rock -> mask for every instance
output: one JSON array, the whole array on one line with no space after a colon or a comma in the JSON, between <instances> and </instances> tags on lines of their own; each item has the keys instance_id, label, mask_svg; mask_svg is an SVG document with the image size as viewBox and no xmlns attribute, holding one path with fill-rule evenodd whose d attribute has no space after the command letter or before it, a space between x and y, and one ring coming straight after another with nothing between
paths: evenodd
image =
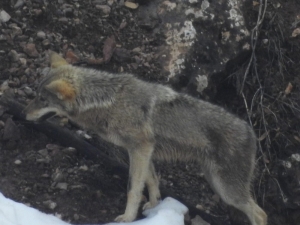
<instances>
[{"instance_id":1,"label":"rock","mask_svg":"<svg viewBox=\"0 0 300 225\"><path fill-rule=\"evenodd\" d=\"M5 127L5 123L4 122L0 120L0 129L1 129ZM0 110L1 111L2 111L1 107ZM0 111L0 113L1 113L1 112ZM2 114L3 114L3 113L2 112ZM0 116L1 116L1 115L0 114Z\"/></svg>"},{"instance_id":2,"label":"rock","mask_svg":"<svg viewBox=\"0 0 300 225\"><path fill-rule=\"evenodd\" d=\"M299 162L300 162L300 154L292 154L291 157L291 159L296 161Z\"/></svg>"},{"instance_id":3,"label":"rock","mask_svg":"<svg viewBox=\"0 0 300 225\"><path fill-rule=\"evenodd\" d=\"M24 0L19 0L15 3L14 8L15 9L17 9L21 7L25 4Z\"/></svg>"},{"instance_id":4,"label":"rock","mask_svg":"<svg viewBox=\"0 0 300 225\"><path fill-rule=\"evenodd\" d=\"M15 160L14 162L16 165L20 165L22 163L21 160Z\"/></svg>"},{"instance_id":5,"label":"rock","mask_svg":"<svg viewBox=\"0 0 300 225\"><path fill-rule=\"evenodd\" d=\"M8 52L8 57L10 58L12 62L16 62L20 60L19 54L14 50L10 50L9 54Z\"/></svg>"},{"instance_id":6,"label":"rock","mask_svg":"<svg viewBox=\"0 0 300 225\"><path fill-rule=\"evenodd\" d=\"M16 24L12 24L9 26L12 30L11 35L12 38L15 38L17 36L22 35L22 31L20 27L19 28Z\"/></svg>"},{"instance_id":7,"label":"rock","mask_svg":"<svg viewBox=\"0 0 300 225\"><path fill-rule=\"evenodd\" d=\"M73 216L73 217L75 221L79 219L80 218L78 214L75 213Z\"/></svg>"},{"instance_id":8,"label":"rock","mask_svg":"<svg viewBox=\"0 0 300 225\"><path fill-rule=\"evenodd\" d=\"M47 144L46 147L48 150L57 150L61 148L61 147L55 144Z\"/></svg>"},{"instance_id":9,"label":"rock","mask_svg":"<svg viewBox=\"0 0 300 225\"><path fill-rule=\"evenodd\" d=\"M87 63L91 65L100 65L104 63L104 59L103 58L95 59L91 58L87 60Z\"/></svg>"},{"instance_id":10,"label":"rock","mask_svg":"<svg viewBox=\"0 0 300 225\"><path fill-rule=\"evenodd\" d=\"M125 4L124 5L128 8L133 9L137 9L139 5L139 4L132 2L127 1L123 3Z\"/></svg>"},{"instance_id":11,"label":"rock","mask_svg":"<svg viewBox=\"0 0 300 225\"><path fill-rule=\"evenodd\" d=\"M205 75L199 75L196 77L197 85L197 92L202 93L203 90L206 89L207 85L208 87L208 83L207 76Z\"/></svg>"},{"instance_id":12,"label":"rock","mask_svg":"<svg viewBox=\"0 0 300 225\"><path fill-rule=\"evenodd\" d=\"M61 171L57 170L52 176L52 180L56 182L60 182L65 180L65 176L64 175Z\"/></svg>"},{"instance_id":13,"label":"rock","mask_svg":"<svg viewBox=\"0 0 300 225\"><path fill-rule=\"evenodd\" d=\"M26 58L20 58L20 61L23 66L26 66L27 62Z\"/></svg>"},{"instance_id":14,"label":"rock","mask_svg":"<svg viewBox=\"0 0 300 225\"><path fill-rule=\"evenodd\" d=\"M19 90L21 89L17 90L17 94L20 96L25 97L26 95L23 90Z\"/></svg>"},{"instance_id":15,"label":"rock","mask_svg":"<svg viewBox=\"0 0 300 225\"><path fill-rule=\"evenodd\" d=\"M110 7L111 6L114 4L115 0L108 0L107 3Z\"/></svg>"},{"instance_id":16,"label":"rock","mask_svg":"<svg viewBox=\"0 0 300 225\"><path fill-rule=\"evenodd\" d=\"M191 225L211 225L205 221L204 221L198 214L195 218L191 219Z\"/></svg>"},{"instance_id":17,"label":"rock","mask_svg":"<svg viewBox=\"0 0 300 225\"><path fill-rule=\"evenodd\" d=\"M206 87L210 87L209 82L211 81L210 77L225 71L228 64L238 62L242 55L250 51L250 33L246 26L242 8L246 5L246 0L226 1L228 0L212 1L204 0L196 4L189 1L149 1L147 4L139 6L137 23L143 28L150 30L150 29L165 36L165 43L162 42L154 53L156 58L168 79L172 79L172 84L177 85L184 89L196 93L200 93L204 91ZM188 75L182 72L187 66L191 69ZM182 75L186 81L183 85L181 77ZM220 31L220 35L216 35L216 30ZM221 7L223 12L218 11ZM203 76L207 76L206 80Z\"/></svg>"},{"instance_id":18,"label":"rock","mask_svg":"<svg viewBox=\"0 0 300 225\"><path fill-rule=\"evenodd\" d=\"M20 133L19 129L16 125L11 118L8 118L6 121L4 129L3 138L3 140L6 140L15 141L20 139Z\"/></svg>"},{"instance_id":19,"label":"rock","mask_svg":"<svg viewBox=\"0 0 300 225\"><path fill-rule=\"evenodd\" d=\"M38 51L36 49L35 44L31 43L27 44L26 44L23 49L26 54L31 57L38 57L39 55Z\"/></svg>"},{"instance_id":20,"label":"rock","mask_svg":"<svg viewBox=\"0 0 300 225\"><path fill-rule=\"evenodd\" d=\"M116 42L115 37L116 36L112 35L111 36L107 38L104 42L103 51L103 58L105 63L109 62L111 58L116 47Z\"/></svg>"},{"instance_id":21,"label":"rock","mask_svg":"<svg viewBox=\"0 0 300 225\"><path fill-rule=\"evenodd\" d=\"M37 37L42 40L44 40L46 36L45 32L41 31L38 31L37 33Z\"/></svg>"},{"instance_id":22,"label":"rock","mask_svg":"<svg viewBox=\"0 0 300 225\"><path fill-rule=\"evenodd\" d=\"M46 149L42 149L38 151L39 154L45 157L48 156L48 150Z\"/></svg>"},{"instance_id":23,"label":"rock","mask_svg":"<svg viewBox=\"0 0 300 225\"><path fill-rule=\"evenodd\" d=\"M88 167L85 165L81 166L80 165L79 170L85 171L88 171Z\"/></svg>"},{"instance_id":24,"label":"rock","mask_svg":"<svg viewBox=\"0 0 300 225\"><path fill-rule=\"evenodd\" d=\"M0 41L6 41L7 39L6 35L1 34L0 37Z\"/></svg>"},{"instance_id":25,"label":"rock","mask_svg":"<svg viewBox=\"0 0 300 225\"><path fill-rule=\"evenodd\" d=\"M97 10L98 9L102 11L101 12L105 15L109 15L111 11L111 10L110 6L106 5L96 5Z\"/></svg>"},{"instance_id":26,"label":"rock","mask_svg":"<svg viewBox=\"0 0 300 225\"><path fill-rule=\"evenodd\" d=\"M58 203L56 203L51 200L46 200L48 201L43 201L43 204L48 208L52 210L56 208L57 204Z\"/></svg>"},{"instance_id":27,"label":"rock","mask_svg":"<svg viewBox=\"0 0 300 225\"><path fill-rule=\"evenodd\" d=\"M69 148L64 148L62 151L65 153L70 154L74 154L78 151L76 149L72 147L67 147Z\"/></svg>"},{"instance_id":28,"label":"rock","mask_svg":"<svg viewBox=\"0 0 300 225\"><path fill-rule=\"evenodd\" d=\"M50 41L47 39L46 39L42 41L42 44L45 46L49 46L50 45Z\"/></svg>"},{"instance_id":29,"label":"rock","mask_svg":"<svg viewBox=\"0 0 300 225\"><path fill-rule=\"evenodd\" d=\"M33 92L31 88L27 86L24 88L24 90L25 94L29 96L33 96Z\"/></svg>"},{"instance_id":30,"label":"rock","mask_svg":"<svg viewBox=\"0 0 300 225\"><path fill-rule=\"evenodd\" d=\"M3 22L4 23L10 20L11 17L6 11L2 10L0 12L0 22Z\"/></svg>"},{"instance_id":31,"label":"rock","mask_svg":"<svg viewBox=\"0 0 300 225\"><path fill-rule=\"evenodd\" d=\"M66 183L57 183L56 186L57 189L66 190L68 189L68 184Z\"/></svg>"},{"instance_id":32,"label":"rock","mask_svg":"<svg viewBox=\"0 0 300 225\"><path fill-rule=\"evenodd\" d=\"M296 28L295 31L294 29L291 36L294 37L298 37L296 36L300 35L300 28Z\"/></svg>"},{"instance_id":33,"label":"rock","mask_svg":"<svg viewBox=\"0 0 300 225\"><path fill-rule=\"evenodd\" d=\"M66 54L66 60L69 61L67 62L72 64L75 63L79 61L79 57L71 50L68 50Z\"/></svg>"},{"instance_id":34,"label":"rock","mask_svg":"<svg viewBox=\"0 0 300 225\"><path fill-rule=\"evenodd\" d=\"M124 62L129 61L131 57L130 58L130 53L127 49L121 48L116 48L114 51L113 57L116 61L120 62Z\"/></svg>"},{"instance_id":35,"label":"rock","mask_svg":"<svg viewBox=\"0 0 300 225\"><path fill-rule=\"evenodd\" d=\"M106 0L94 0L93 3L94 4L96 5L101 4L99 5L104 4L106 3Z\"/></svg>"},{"instance_id":36,"label":"rock","mask_svg":"<svg viewBox=\"0 0 300 225\"><path fill-rule=\"evenodd\" d=\"M43 11L40 9L33 9L32 12L33 12L35 16L37 16L41 15Z\"/></svg>"}]
</instances>

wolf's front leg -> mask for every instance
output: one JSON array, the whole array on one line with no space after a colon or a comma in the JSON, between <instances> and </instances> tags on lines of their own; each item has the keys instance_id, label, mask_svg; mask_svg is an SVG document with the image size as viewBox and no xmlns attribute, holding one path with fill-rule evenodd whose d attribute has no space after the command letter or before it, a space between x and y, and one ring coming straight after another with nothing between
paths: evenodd
<instances>
[{"instance_id":1,"label":"wolf's front leg","mask_svg":"<svg viewBox=\"0 0 300 225\"><path fill-rule=\"evenodd\" d=\"M144 210L155 207L159 202L161 198L161 196L159 188L159 179L156 173L154 165L152 161L151 160L149 167L148 175L146 181L146 185L148 190L149 196L149 200L143 207Z\"/></svg>"},{"instance_id":2,"label":"wolf's front leg","mask_svg":"<svg viewBox=\"0 0 300 225\"><path fill-rule=\"evenodd\" d=\"M130 163L129 174L128 189L127 202L126 209L124 214L117 217L114 221L121 222L131 222L136 218L140 202L141 202L142 193L148 173L149 169L149 165L150 163L153 150L153 143L143 143L145 144L138 146L140 147L129 151L129 157Z\"/></svg>"}]
</instances>

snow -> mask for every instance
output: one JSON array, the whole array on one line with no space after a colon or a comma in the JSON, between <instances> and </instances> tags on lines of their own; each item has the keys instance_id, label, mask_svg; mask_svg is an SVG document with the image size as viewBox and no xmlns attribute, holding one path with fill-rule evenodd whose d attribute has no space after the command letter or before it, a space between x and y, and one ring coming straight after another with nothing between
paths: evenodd
<instances>
[{"instance_id":1,"label":"snow","mask_svg":"<svg viewBox=\"0 0 300 225\"><path fill-rule=\"evenodd\" d=\"M71 225L65 222L54 216L45 214L35 209L14 201L5 197L0 192L0 224L3 225ZM184 214L187 213L188 209L185 205L174 199L169 197L167 197L155 207L151 209L146 210L142 213L147 217L144 219L140 220L129 223L110 223L106 225L184 225Z\"/></svg>"},{"instance_id":2,"label":"snow","mask_svg":"<svg viewBox=\"0 0 300 225\"><path fill-rule=\"evenodd\" d=\"M68 223L62 221L56 217L51 215L47 215L43 213L42 213L35 209L27 206L23 204L15 202L14 201L4 197L2 193L0 193L0 224L3 225L68 225Z\"/></svg>"}]
</instances>

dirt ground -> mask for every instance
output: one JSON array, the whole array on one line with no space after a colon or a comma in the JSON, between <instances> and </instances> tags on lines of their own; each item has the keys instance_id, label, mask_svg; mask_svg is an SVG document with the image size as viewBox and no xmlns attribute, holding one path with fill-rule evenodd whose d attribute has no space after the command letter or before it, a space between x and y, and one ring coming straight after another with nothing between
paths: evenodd
<instances>
[{"instance_id":1,"label":"dirt ground","mask_svg":"<svg viewBox=\"0 0 300 225\"><path fill-rule=\"evenodd\" d=\"M300 3L296 0L270 0L258 38L253 63L245 80L244 75L251 57L250 53L236 64L228 66L227 71L219 77L212 77L213 87L199 96L222 106L251 123L259 139L256 178L253 183L253 193L257 201L265 210L269 217L269 225L300 225L300 79ZM107 14L108 7L99 10L92 1L64 0L51 1L43 0L17 1L1 0L0 9L4 10L13 18L11 23L2 23L0 30L0 83L9 80L8 87L14 89L20 101L24 103L33 98L35 89L42 72L41 68L48 66L45 51L49 49L64 53L70 61L79 65L115 72L125 71L134 73L143 79L155 82L166 83L165 75L161 71L160 63L153 58L140 59L138 53L129 51L141 46L143 53L152 53L162 41L164 36L138 23L135 10L127 8L118 1L98 0L99 4L109 6L110 13ZM61 218L66 221L77 224L99 224L113 221L116 216L123 213L126 200L126 178L117 171L109 169L100 161L87 160L74 149L63 146L43 134L25 126L27 122L20 121L5 112L5 108L0 108L0 190L5 196ZM195 165L185 164L166 165L157 164L163 185L191 204L218 218L226 224L245 224L246 218L238 219L233 215L237 212L231 210L211 191L200 170ZM114 53L111 59L106 64L101 63L104 45L111 35L116 36L116 43L123 49ZM251 1L244 10L249 31L255 26L258 13L256 1ZM92 64L81 60L86 57L81 52L88 52L96 57ZM42 57L36 57L34 49L25 50L29 42L34 43L36 50ZM176 89L184 90L186 82L176 83ZM11 50L21 53L18 60L14 60L15 55ZM5 127L10 128L10 135L6 136ZM64 125L74 130L79 130L69 125ZM148 1L139 1L141 5ZM191 54L198 54L194 50Z\"/></svg>"}]
</instances>

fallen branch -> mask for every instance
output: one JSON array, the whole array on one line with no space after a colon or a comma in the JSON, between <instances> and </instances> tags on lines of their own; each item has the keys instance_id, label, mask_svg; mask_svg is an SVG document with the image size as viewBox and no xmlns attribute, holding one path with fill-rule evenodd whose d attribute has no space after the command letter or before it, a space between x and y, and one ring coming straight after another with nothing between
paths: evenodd
<instances>
[{"instance_id":1,"label":"fallen branch","mask_svg":"<svg viewBox=\"0 0 300 225\"><path fill-rule=\"evenodd\" d=\"M128 170L128 166L120 162L104 153L110 151L109 147L107 147L105 143L100 142L97 144L99 148L98 148L87 142L73 133L67 129L59 126L53 123L47 121L39 123L27 122L23 124L29 128L32 128L43 133L52 139L58 142L63 146L72 147L76 148L78 152L79 152L85 156L89 159L94 160L99 159L106 166L113 169L118 169L116 170L127 178ZM204 220L213 225L222 225L225 223L217 218L210 215L198 209L187 202L176 194L164 187L161 187L162 198L169 196L179 200L189 208L189 212L192 217L196 215L200 215ZM14 99L14 98L8 95L3 95L0 99L0 105L1 105L7 108L7 112L12 115L17 119L21 121L25 121L25 116L22 112L25 107Z\"/></svg>"}]
</instances>

